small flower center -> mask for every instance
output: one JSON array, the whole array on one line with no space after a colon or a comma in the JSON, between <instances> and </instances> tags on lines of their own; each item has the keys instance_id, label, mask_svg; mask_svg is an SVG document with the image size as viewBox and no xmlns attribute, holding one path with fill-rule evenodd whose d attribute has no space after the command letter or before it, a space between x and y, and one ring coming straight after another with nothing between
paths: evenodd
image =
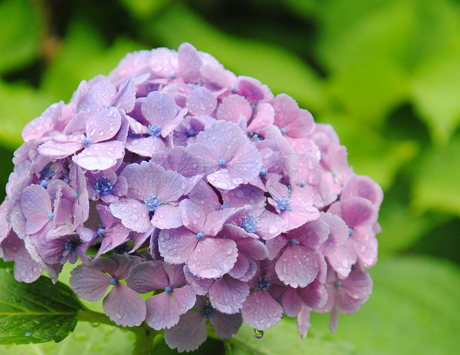
<instances>
[{"instance_id":1,"label":"small flower center","mask_svg":"<svg viewBox=\"0 0 460 355\"><path fill-rule=\"evenodd\" d=\"M354 231L352 228L348 228L348 230L349 236L353 235Z\"/></svg>"},{"instance_id":2,"label":"small flower center","mask_svg":"<svg viewBox=\"0 0 460 355\"><path fill-rule=\"evenodd\" d=\"M40 186L46 189L47 189L49 182L49 181L45 179L40 181Z\"/></svg>"},{"instance_id":3,"label":"small flower center","mask_svg":"<svg viewBox=\"0 0 460 355\"><path fill-rule=\"evenodd\" d=\"M278 198L276 202L277 202L279 210L282 211L286 210L291 211L292 209L292 207L290 207L291 200L289 198L285 198L284 194L282 198Z\"/></svg>"},{"instance_id":4,"label":"small flower center","mask_svg":"<svg viewBox=\"0 0 460 355\"><path fill-rule=\"evenodd\" d=\"M270 284L271 278L265 277L267 276L262 276L260 279L260 280L256 287L257 290L267 290L270 286Z\"/></svg>"},{"instance_id":5,"label":"small flower center","mask_svg":"<svg viewBox=\"0 0 460 355\"><path fill-rule=\"evenodd\" d=\"M338 280L335 282L335 286L337 287L341 287L342 285L342 281Z\"/></svg>"},{"instance_id":6,"label":"small flower center","mask_svg":"<svg viewBox=\"0 0 460 355\"><path fill-rule=\"evenodd\" d=\"M167 293L171 293L172 292L172 288L169 286L168 285L165 289L166 294Z\"/></svg>"},{"instance_id":7,"label":"small flower center","mask_svg":"<svg viewBox=\"0 0 460 355\"><path fill-rule=\"evenodd\" d=\"M286 132L286 128L282 127L284 128L280 128L282 129L280 130L282 134L286 134L287 130Z\"/></svg>"},{"instance_id":8,"label":"small flower center","mask_svg":"<svg viewBox=\"0 0 460 355\"><path fill-rule=\"evenodd\" d=\"M116 285L118 281L117 279L113 278L111 278L110 282L112 285Z\"/></svg>"},{"instance_id":9,"label":"small flower center","mask_svg":"<svg viewBox=\"0 0 460 355\"><path fill-rule=\"evenodd\" d=\"M74 242L73 244L71 241L67 241L65 245L65 249L69 251L73 251L75 248Z\"/></svg>"},{"instance_id":10,"label":"small flower center","mask_svg":"<svg viewBox=\"0 0 460 355\"><path fill-rule=\"evenodd\" d=\"M49 212L51 213L48 213L47 217L50 221L51 220L53 219L53 213Z\"/></svg>"},{"instance_id":11,"label":"small flower center","mask_svg":"<svg viewBox=\"0 0 460 355\"><path fill-rule=\"evenodd\" d=\"M290 245L296 245L297 244L297 240L293 238L294 239L292 239L289 241Z\"/></svg>"},{"instance_id":12,"label":"small flower center","mask_svg":"<svg viewBox=\"0 0 460 355\"><path fill-rule=\"evenodd\" d=\"M252 214L251 214L247 216L243 216L242 224L244 229L247 233L254 233L255 230L254 229L258 222L254 215Z\"/></svg>"},{"instance_id":13,"label":"small flower center","mask_svg":"<svg viewBox=\"0 0 460 355\"><path fill-rule=\"evenodd\" d=\"M221 210L223 210L229 207L226 203L225 203L221 205Z\"/></svg>"},{"instance_id":14,"label":"small flower center","mask_svg":"<svg viewBox=\"0 0 460 355\"><path fill-rule=\"evenodd\" d=\"M102 228L98 228L97 232L98 236L103 236L105 232L105 229Z\"/></svg>"},{"instance_id":15,"label":"small flower center","mask_svg":"<svg viewBox=\"0 0 460 355\"><path fill-rule=\"evenodd\" d=\"M196 234L198 240L199 239L203 239L204 238L204 234L201 232L200 232Z\"/></svg>"},{"instance_id":16,"label":"small flower center","mask_svg":"<svg viewBox=\"0 0 460 355\"><path fill-rule=\"evenodd\" d=\"M187 130L187 134L190 138L190 136L194 136L196 133L195 129L191 128Z\"/></svg>"},{"instance_id":17,"label":"small flower center","mask_svg":"<svg viewBox=\"0 0 460 355\"><path fill-rule=\"evenodd\" d=\"M152 137L154 135L158 137L161 135L161 131L162 129L161 125L149 125L149 133Z\"/></svg>"},{"instance_id":18,"label":"small flower center","mask_svg":"<svg viewBox=\"0 0 460 355\"><path fill-rule=\"evenodd\" d=\"M111 193L111 191L113 188L113 186L107 177L103 177L99 178L99 176L96 181L97 181L94 187L96 191L105 196Z\"/></svg>"},{"instance_id":19,"label":"small flower center","mask_svg":"<svg viewBox=\"0 0 460 355\"><path fill-rule=\"evenodd\" d=\"M205 316L208 321L211 317L212 313L216 311L215 307L214 309L210 304L207 304L203 310L202 308L199 312Z\"/></svg>"},{"instance_id":20,"label":"small flower center","mask_svg":"<svg viewBox=\"0 0 460 355\"><path fill-rule=\"evenodd\" d=\"M88 138L84 137L86 138L83 138L82 143L84 146L88 146L89 144L89 142Z\"/></svg>"},{"instance_id":21,"label":"small flower center","mask_svg":"<svg viewBox=\"0 0 460 355\"><path fill-rule=\"evenodd\" d=\"M76 192L74 192L73 196L74 198L78 198L79 196L80 195Z\"/></svg>"},{"instance_id":22,"label":"small flower center","mask_svg":"<svg viewBox=\"0 0 460 355\"><path fill-rule=\"evenodd\" d=\"M223 159L220 159L219 161L219 165L220 167L224 167L226 163L227 162Z\"/></svg>"},{"instance_id":23,"label":"small flower center","mask_svg":"<svg viewBox=\"0 0 460 355\"><path fill-rule=\"evenodd\" d=\"M261 169L259 174L262 176L266 176L268 172L266 168L263 168Z\"/></svg>"},{"instance_id":24,"label":"small flower center","mask_svg":"<svg viewBox=\"0 0 460 355\"><path fill-rule=\"evenodd\" d=\"M306 182L302 180L300 183L300 187L305 187L306 186Z\"/></svg>"},{"instance_id":25,"label":"small flower center","mask_svg":"<svg viewBox=\"0 0 460 355\"><path fill-rule=\"evenodd\" d=\"M151 196L144 201L147 206L148 206L150 211L153 212L154 212L155 208L161 205L161 203L157 196L149 195Z\"/></svg>"}]
</instances>

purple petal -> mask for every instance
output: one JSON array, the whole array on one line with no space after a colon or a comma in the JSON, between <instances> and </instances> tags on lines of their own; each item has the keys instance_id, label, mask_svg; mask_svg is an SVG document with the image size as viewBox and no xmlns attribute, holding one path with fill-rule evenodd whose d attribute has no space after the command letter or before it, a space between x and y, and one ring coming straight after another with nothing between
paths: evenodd
<instances>
[{"instance_id":1,"label":"purple petal","mask_svg":"<svg viewBox=\"0 0 460 355\"><path fill-rule=\"evenodd\" d=\"M212 306L222 313L233 314L238 312L249 294L249 288L247 284L226 275L220 279L215 281L209 291L209 298Z\"/></svg>"},{"instance_id":2,"label":"purple petal","mask_svg":"<svg viewBox=\"0 0 460 355\"><path fill-rule=\"evenodd\" d=\"M118 91L112 99L110 106L116 107L123 110L127 113L131 112L134 109L136 96L135 82L132 76L130 76L129 79L122 83L118 89Z\"/></svg>"},{"instance_id":3,"label":"purple petal","mask_svg":"<svg viewBox=\"0 0 460 355\"><path fill-rule=\"evenodd\" d=\"M239 251L238 255L237 260L233 267L229 272L228 274L234 278L239 279L244 276L247 272L250 266L250 262L248 257L243 253Z\"/></svg>"},{"instance_id":4,"label":"purple petal","mask_svg":"<svg viewBox=\"0 0 460 355\"><path fill-rule=\"evenodd\" d=\"M167 229L178 228L182 226L181 214L180 211L179 206L165 205L161 205L155 208L155 212L151 220L151 224L160 229Z\"/></svg>"},{"instance_id":5,"label":"purple petal","mask_svg":"<svg viewBox=\"0 0 460 355\"><path fill-rule=\"evenodd\" d=\"M108 317L118 325L125 326L138 326L145 320L146 314L146 305L144 299L137 293L122 283L118 281L103 301L103 308Z\"/></svg>"},{"instance_id":6,"label":"purple petal","mask_svg":"<svg viewBox=\"0 0 460 355\"><path fill-rule=\"evenodd\" d=\"M107 275L102 271L90 266L95 262L92 262L89 266L82 264L78 266L71 271L70 284L73 290L79 297L92 302L97 301L103 297L110 285L111 276Z\"/></svg>"},{"instance_id":7,"label":"purple petal","mask_svg":"<svg viewBox=\"0 0 460 355\"><path fill-rule=\"evenodd\" d=\"M231 95L223 99L217 110L216 117L219 120L223 120L235 123L238 123L241 116L247 123L252 117L252 108L248 101L242 96L238 95Z\"/></svg>"},{"instance_id":8,"label":"purple petal","mask_svg":"<svg viewBox=\"0 0 460 355\"><path fill-rule=\"evenodd\" d=\"M136 200L132 199L121 199L109 205L110 210L114 216L122 220L124 226L133 230L140 233L147 232L151 228L151 224L149 216L149 209L147 205Z\"/></svg>"},{"instance_id":9,"label":"purple petal","mask_svg":"<svg viewBox=\"0 0 460 355\"><path fill-rule=\"evenodd\" d=\"M170 328L175 325L179 322L180 314L179 308L177 304L170 293L165 292L155 295L149 298L146 302L147 309L147 313L146 320L149 326L157 330L160 330L166 328Z\"/></svg>"},{"instance_id":10,"label":"purple petal","mask_svg":"<svg viewBox=\"0 0 460 355\"><path fill-rule=\"evenodd\" d=\"M326 304L328 297L327 291L323 283L317 278L314 282L310 283L307 287L303 288L297 288L298 293L307 307L310 309L316 310L322 307Z\"/></svg>"},{"instance_id":11,"label":"purple petal","mask_svg":"<svg viewBox=\"0 0 460 355\"><path fill-rule=\"evenodd\" d=\"M151 125L158 125L162 127L167 123L173 120L176 116L179 108L176 103L174 99L169 95L158 91L154 91L149 94L142 105L142 113Z\"/></svg>"},{"instance_id":12,"label":"purple petal","mask_svg":"<svg viewBox=\"0 0 460 355\"><path fill-rule=\"evenodd\" d=\"M129 235L131 230L127 228L121 223L117 223L116 225L109 229L104 233L103 239L99 251L98 249L97 257L119 246L129 240Z\"/></svg>"},{"instance_id":13,"label":"purple petal","mask_svg":"<svg viewBox=\"0 0 460 355\"><path fill-rule=\"evenodd\" d=\"M127 286L139 293L146 293L150 292L154 290L164 290L169 284L168 280L168 276L163 267L163 262L157 261L149 261L137 265L130 269L129 275L126 280Z\"/></svg>"},{"instance_id":14,"label":"purple petal","mask_svg":"<svg viewBox=\"0 0 460 355\"><path fill-rule=\"evenodd\" d=\"M184 43L180 45L178 50L179 70L179 76L183 78L184 82L198 82L200 75L200 70L202 63L197 51L190 43Z\"/></svg>"},{"instance_id":15,"label":"purple petal","mask_svg":"<svg viewBox=\"0 0 460 355\"><path fill-rule=\"evenodd\" d=\"M243 322L243 317L242 319L241 313L231 314L230 315L226 314L217 313L214 317L211 317L210 322L214 326L217 336L222 339L226 339L230 338L237 333L241 326Z\"/></svg>"},{"instance_id":16,"label":"purple petal","mask_svg":"<svg viewBox=\"0 0 460 355\"><path fill-rule=\"evenodd\" d=\"M248 128L251 132L256 132L261 136L265 137L267 128L272 126L274 124L274 120L275 112L273 106L267 103L261 103L258 107L256 116L249 125Z\"/></svg>"},{"instance_id":17,"label":"purple petal","mask_svg":"<svg viewBox=\"0 0 460 355\"><path fill-rule=\"evenodd\" d=\"M85 147L81 142L81 140L75 141L64 141L60 142L55 140L57 137L55 136L53 140L49 140L42 144L38 148L38 152L42 155L56 158L61 159L70 156Z\"/></svg>"},{"instance_id":18,"label":"purple petal","mask_svg":"<svg viewBox=\"0 0 460 355\"><path fill-rule=\"evenodd\" d=\"M186 280L183 269L183 265L175 265L167 263L163 263L163 267L168 277L169 281L169 285L174 288L176 288L182 286L186 284Z\"/></svg>"},{"instance_id":19,"label":"purple petal","mask_svg":"<svg viewBox=\"0 0 460 355\"><path fill-rule=\"evenodd\" d=\"M301 287L305 287L315 279L318 273L318 263L315 252L308 248L300 245L288 245L276 263L275 270L280 280L294 288Z\"/></svg>"},{"instance_id":20,"label":"purple petal","mask_svg":"<svg viewBox=\"0 0 460 355\"><path fill-rule=\"evenodd\" d=\"M248 238L246 238L237 242L238 250L244 252L250 257L256 260L262 260L267 258L268 256L268 250L266 246L259 240L252 239Z\"/></svg>"},{"instance_id":21,"label":"purple petal","mask_svg":"<svg viewBox=\"0 0 460 355\"><path fill-rule=\"evenodd\" d=\"M191 310L180 317L178 324L171 328L164 330L164 338L166 343L172 349L178 348L176 349L180 352L187 351L187 352L195 350L207 339L207 331L205 317L198 311Z\"/></svg>"},{"instance_id":22,"label":"purple petal","mask_svg":"<svg viewBox=\"0 0 460 355\"><path fill-rule=\"evenodd\" d=\"M192 308L195 304L197 296L190 285L186 285L186 286L179 288L174 289L173 292L176 302L179 308L181 314L185 313L186 312Z\"/></svg>"},{"instance_id":23,"label":"purple petal","mask_svg":"<svg viewBox=\"0 0 460 355\"><path fill-rule=\"evenodd\" d=\"M177 229L165 230L161 230L159 237L159 249L161 256L163 256L166 262L177 264L185 263L191 256L198 242L196 234L183 227Z\"/></svg>"},{"instance_id":24,"label":"purple petal","mask_svg":"<svg viewBox=\"0 0 460 355\"><path fill-rule=\"evenodd\" d=\"M296 318L296 322L301 339L305 339L311 326L310 319L310 310L307 306L303 305L302 306L301 310L298 314Z\"/></svg>"},{"instance_id":25,"label":"purple petal","mask_svg":"<svg viewBox=\"0 0 460 355\"><path fill-rule=\"evenodd\" d=\"M133 139L129 138L126 141L126 149L141 156L146 157L152 157L156 153L166 151L166 146L162 139L155 136L151 136L146 138L137 138Z\"/></svg>"},{"instance_id":26,"label":"purple petal","mask_svg":"<svg viewBox=\"0 0 460 355\"><path fill-rule=\"evenodd\" d=\"M336 289L336 293L335 300L337 308L341 313L350 314L357 312L362 305L367 301L372 291L373 282L368 272L364 270L354 269L346 279L342 281L342 285Z\"/></svg>"},{"instance_id":27,"label":"purple petal","mask_svg":"<svg viewBox=\"0 0 460 355\"><path fill-rule=\"evenodd\" d=\"M256 329L261 331L274 325L280 321L283 315L283 309L278 302L273 299L267 291L260 290L262 291L256 291L250 294L246 300L241 310L242 315L245 323Z\"/></svg>"},{"instance_id":28,"label":"purple petal","mask_svg":"<svg viewBox=\"0 0 460 355\"><path fill-rule=\"evenodd\" d=\"M184 273L186 277L187 281L191 286L194 292L199 295L204 296L208 294L210 288L214 282L214 279L212 279L200 278L192 274L189 270L187 266L184 266Z\"/></svg>"},{"instance_id":29,"label":"purple petal","mask_svg":"<svg viewBox=\"0 0 460 355\"><path fill-rule=\"evenodd\" d=\"M218 278L230 271L237 259L237 250L236 243L232 240L207 237L200 241L187 263L189 270L194 274L202 278Z\"/></svg>"},{"instance_id":30,"label":"purple petal","mask_svg":"<svg viewBox=\"0 0 460 355\"><path fill-rule=\"evenodd\" d=\"M37 232L51 221L49 217L52 212L51 201L49 194L41 185L33 185L25 188L22 193L21 198L21 207L23 215L26 219L25 230L26 234L33 234Z\"/></svg>"},{"instance_id":31,"label":"purple petal","mask_svg":"<svg viewBox=\"0 0 460 355\"><path fill-rule=\"evenodd\" d=\"M286 292L283 297L282 302L284 310L287 316L292 317L293 317L297 316L300 311L302 307L303 302L296 289L289 287L288 287Z\"/></svg>"},{"instance_id":32,"label":"purple petal","mask_svg":"<svg viewBox=\"0 0 460 355\"><path fill-rule=\"evenodd\" d=\"M116 108L112 107L108 109L103 108L94 110L92 110L89 116L86 121L86 126L87 138L90 143L95 143L108 140L116 135L119 130L121 126L121 117L119 112Z\"/></svg>"}]
</instances>

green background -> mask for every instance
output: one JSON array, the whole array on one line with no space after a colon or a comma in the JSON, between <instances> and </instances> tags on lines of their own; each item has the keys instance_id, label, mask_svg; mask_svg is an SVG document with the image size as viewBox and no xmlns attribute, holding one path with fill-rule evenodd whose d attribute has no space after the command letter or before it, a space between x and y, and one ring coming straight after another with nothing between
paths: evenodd
<instances>
[{"instance_id":1,"label":"green background","mask_svg":"<svg viewBox=\"0 0 460 355\"><path fill-rule=\"evenodd\" d=\"M87 0L2 0L0 6L0 185L5 185L12 168L12 153L22 142L20 132L26 123L39 115L51 104L60 100L68 101L81 80L110 72L127 52L163 46L176 49L184 41L190 42L199 50L212 54L228 69L238 74L255 77L271 88L274 94L287 93L313 114L317 122L331 123L348 151L350 164L357 174L370 176L382 185L385 195L379 218L383 231L379 236L379 262L370 272L374 282L373 295L356 315L341 316L338 332L331 336L327 331L328 316L313 315L310 333L306 340L299 341L294 321L287 319L265 333L264 339L256 340L249 329L243 328L237 338L236 354L455 354L460 352L460 218L460 1L447 0L198 0L194 1L148 0L91 1ZM25 345L0 348L1 354L125 354L132 349L132 335L107 326L93 328L83 322L70 337L60 344ZM210 340L196 352L202 354L224 353L220 341ZM158 354L175 354L159 339Z\"/></svg>"}]
</instances>

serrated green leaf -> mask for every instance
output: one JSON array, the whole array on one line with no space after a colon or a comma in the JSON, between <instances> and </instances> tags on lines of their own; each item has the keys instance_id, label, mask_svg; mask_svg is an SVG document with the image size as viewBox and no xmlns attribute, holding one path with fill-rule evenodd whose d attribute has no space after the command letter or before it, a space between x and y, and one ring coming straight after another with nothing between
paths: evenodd
<instances>
[{"instance_id":1,"label":"serrated green leaf","mask_svg":"<svg viewBox=\"0 0 460 355\"><path fill-rule=\"evenodd\" d=\"M89 80L98 75L106 75L124 58L127 53L137 50L144 49L143 45L137 44L128 39L120 38L110 48L105 48L101 36L90 26L82 21L74 21L71 25L60 53L54 59L45 73L43 78L42 89L54 98L55 101L63 100L67 103L82 80Z\"/></svg>"},{"instance_id":2,"label":"serrated green leaf","mask_svg":"<svg viewBox=\"0 0 460 355\"><path fill-rule=\"evenodd\" d=\"M422 156L418 165L418 173L414 175L413 198L412 205L420 211L432 210L460 216L460 185L459 181L460 171L460 139L457 138L444 148L433 148L429 150Z\"/></svg>"},{"instance_id":3,"label":"serrated green leaf","mask_svg":"<svg viewBox=\"0 0 460 355\"><path fill-rule=\"evenodd\" d=\"M413 93L414 105L419 112L421 117L426 123L430 129L431 136L436 144L446 144L460 123L460 102L459 98L460 88L460 50L456 51L450 50L445 52L441 53L437 57L423 63L416 72L413 81Z\"/></svg>"},{"instance_id":4,"label":"serrated green leaf","mask_svg":"<svg viewBox=\"0 0 460 355\"><path fill-rule=\"evenodd\" d=\"M333 340L345 340L353 344L358 355L408 354L429 355L457 354L460 347L458 314L460 314L460 272L459 267L447 261L423 257L395 257L380 260L370 272L374 283L373 292L368 302L355 314L349 316L341 314L337 332L329 337ZM328 315L312 314L311 320L312 326L327 330Z\"/></svg>"},{"instance_id":5,"label":"serrated green leaf","mask_svg":"<svg viewBox=\"0 0 460 355\"><path fill-rule=\"evenodd\" d=\"M18 282L14 279L11 269L0 269L0 344L19 344L40 343L52 341L60 342L74 329L77 323L77 312L84 308L70 288L59 282L53 285L50 279L43 276L33 283L29 284Z\"/></svg>"},{"instance_id":6,"label":"serrated green leaf","mask_svg":"<svg viewBox=\"0 0 460 355\"><path fill-rule=\"evenodd\" d=\"M254 77L270 87L275 94L282 93L287 93L299 102L301 107L315 111L325 107L326 101L323 90L323 83L309 66L295 55L280 47L246 39L232 37L220 31L208 24L190 9L179 3L170 7L157 19L149 23L147 27L156 37L161 39L169 48L177 48L183 42L189 42L201 51L208 52L221 62L225 67L239 75L244 75Z\"/></svg>"},{"instance_id":7,"label":"serrated green leaf","mask_svg":"<svg viewBox=\"0 0 460 355\"><path fill-rule=\"evenodd\" d=\"M305 339L300 338L295 322L291 320L283 319L272 328L265 331L262 339L256 339L254 336L254 330L246 324L242 326L237 334L233 336L232 341L236 348L233 354L268 355L292 354L337 355L346 355L354 353L352 345L344 341L333 341L327 340L328 336L324 334L319 335L318 331L311 334Z\"/></svg>"},{"instance_id":8,"label":"serrated green leaf","mask_svg":"<svg viewBox=\"0 0 460 355\"><path fill-rule=\"evenodd\" d=\"M32 1L24 0L4 0L0 5L0 21L2 28L0 32L0 73L5 73L21 67L38 57L40 46L41 37L43 34L43 26L38 12Z\"/></svg>"},{"instance_id":9,"label":"serrated green leaf","mask_svg":"<svg viewBox=\"0 0 460 355\"><path fill-rule=\"evenodd\" d=\"M41 115L44 110L53 103L52 98L48 95L29 86L24 84L11 84L0 81L0 144L6 148L15 149L23 143L21 135L22 130L25 125L36 117Z\"/></svg>"}]
</instances>

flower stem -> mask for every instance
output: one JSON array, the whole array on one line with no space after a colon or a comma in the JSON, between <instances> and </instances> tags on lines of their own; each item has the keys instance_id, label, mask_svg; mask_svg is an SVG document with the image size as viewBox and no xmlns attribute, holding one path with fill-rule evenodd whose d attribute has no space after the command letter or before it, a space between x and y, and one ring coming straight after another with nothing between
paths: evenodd
<instances>
[{"instance_id":1,"label":"flower stem","mask_svg":"<svg viewBox=\"0 0 460 355\"><path fill-rule=\"evenodd\" d=\"M232 353L231 343L231 339L224 339L223 342L224 342L225 352L226 355L231 355Z\"/></svg>"}]
</instances>

